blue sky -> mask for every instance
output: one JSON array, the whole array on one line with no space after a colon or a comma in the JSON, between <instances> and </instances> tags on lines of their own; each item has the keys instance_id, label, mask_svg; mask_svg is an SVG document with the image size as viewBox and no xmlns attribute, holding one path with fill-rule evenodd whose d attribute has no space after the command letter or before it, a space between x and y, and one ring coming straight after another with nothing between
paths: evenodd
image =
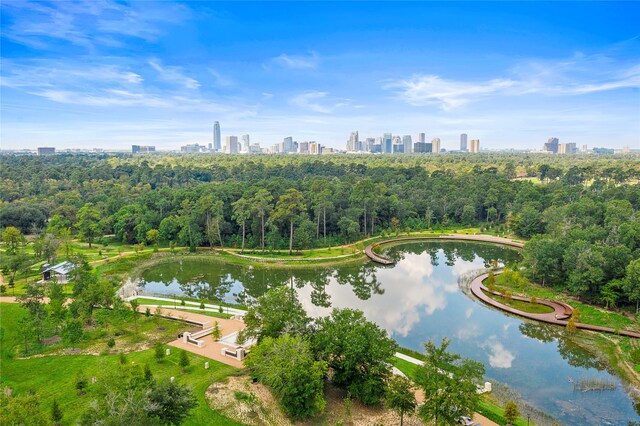
<instances>
[{"instance_id":1,"label":"blue sky","mask_svg":"<svg viewBox=\"0 0 640 426\"><path fill-rule=\"evenodd\" d=\"M344 149L350 130L359 130L361 137L426 132L427 138L440 137L444 148L456 149L460 132L481 140L482 148L540 148L550 135L580 145L640 148L640 2L494 2L391 2L282 2L116 2L108 0L48 2L3 1L1 11L1 147L5 149L41 146L127 148L132 144L150 144L162 149L176 149L184 143L210 143L213 121L220 120L223 136L250 133L252 140L268 147L288 136Z\"/></svg>"}]
</instances>

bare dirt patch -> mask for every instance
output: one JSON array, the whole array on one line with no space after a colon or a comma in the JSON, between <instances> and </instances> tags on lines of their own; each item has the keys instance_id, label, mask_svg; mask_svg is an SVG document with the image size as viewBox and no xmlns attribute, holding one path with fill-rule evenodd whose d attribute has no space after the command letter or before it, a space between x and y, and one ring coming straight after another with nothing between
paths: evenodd
<instances>
[{"instance_id":1,"label":"bare dirt patch","mask_svg":"<svg viewBox=\"0 0 640 426\"><path fill-rule=\"evenodd\" d=\"M351 401L349 414L345 402L345 393L328 385L325 390L325 397L327 401L327 406L323 414L313 419L301 422L294 422L288 419L281 411L276 400L266 386L258 383L253 384L248 376L231 377L225 382L218 382L211 385L208 389L206 395L210 407L228 417L244 424L256 426L272 425L277 426L308 425L334 425L338 424L358 426L385 425L400 424L400 418L388 409L367 407L356 401ZM404 424L408 426L424 425L416 416L405 416Z\"/></svg>"}]
</instances>

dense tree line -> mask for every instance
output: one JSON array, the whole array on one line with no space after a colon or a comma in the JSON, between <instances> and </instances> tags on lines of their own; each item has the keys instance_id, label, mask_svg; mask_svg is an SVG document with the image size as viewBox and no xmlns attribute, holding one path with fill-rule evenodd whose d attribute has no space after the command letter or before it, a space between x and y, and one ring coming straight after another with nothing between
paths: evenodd
<instances>
[{"instance_id":1,"label":"dense tree line","mask_svg":"<svg viewBox=\"0 0 640 426\"><path fill-rule=\"evenodd\" d=\"M294 250L347 243L375 234L476 225L502 234L511 233L531 241L525 249L525 263L529 277L541 283L565 288L587 300L605 305L636 303L640 298L636 285L640 244L640 190L637 184L640 173L638 157L582 157L529 155L485 154L475 155L403 156L330 156L324 157L258 156L248 157L213 155L195 156L64 155L49 157L3 156L0 171L0 226L41 236L34 241L41 257L76 236L91 244L105 234L113 234L126 243L190 246L229 246L254 250L286 249Z\"/></svg>"}]
</instances>

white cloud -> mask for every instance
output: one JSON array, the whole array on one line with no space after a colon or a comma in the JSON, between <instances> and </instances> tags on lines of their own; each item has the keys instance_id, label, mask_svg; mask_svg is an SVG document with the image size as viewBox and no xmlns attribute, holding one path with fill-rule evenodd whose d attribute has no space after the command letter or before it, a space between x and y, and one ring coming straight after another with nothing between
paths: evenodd
<instances>
[{"instance_id":1,"label":"white cloud","mask_svg":"<svg viewBox=\"0 0 640 426\"><path fill-rule=\"evenodd\" d=\"M470 318L474 310L474 309L472 306L465 311L465 318L468 319Z\"/></svg>"},{"instance_id":2,"label":"white cloud","mask_svg":"<svg viewBox=\"0 0 640 426\"><path fill-rule=\"evenodd\" d=\"M2 85L13 88L28 87L58 87L70 85L85 85L89 82L91 87L104 84L114 84L118 85L139 84L145 81L140 74L130 71L127 67L106 63L98 64L94 62L90 65L79 62L63 62L55 60L42 60L24 61L20 63L3 59L2 80ZM110 57L110 61L115 60Z\"/></svg>"},{"instance_id":3,"label":"white cloud","mask_svg":"<svg viewBox=\"0 0 640 426\"><path fill-rule=\"evenodd\" d=\"M297 95L293 97L289 102L293 105L305 109L321 113L329 113L333 110L330 107L324 106L316 101L323 99L327 96L328 92L314 91L309 91Z\"/></svg>"},{"instance_id":4,"label":"white cloud","mask_svg":"<svg viewBox=\"0 0 640 426\"><path fill-rule=\"evenodd\" d=\"M415 106L423 106L431 104L439 104L445 109L455 108L477 99L479 97L497 92L513 86L514 82L510 80L498 79L478 83L462 82L442 79L441 77L434 75L415 75L408 79L398 80L387 84L382 88L389 89L396 89L401 98L406 102Z\"/></svg>"},{"instance_id":5,"label":"white cloud","mask_svg":"<svg viewBox=\"0 0 640 426\"><path fill-rule=\"evenodd\" d=\"M195 79L185 75L183 71L182 67L172 66L163 66L160 60L154 58L148 61L149 65L158 72L159 78L164 81L185 87L185 88L194 90L200 86L200 83Z\"/></svg>"},{"instance_id":6,"label":"white cloud","mask_svg":"<svg viewBox=\"0 0 640 426\"><path fill-rule=\"evenodd\" d=\"M42 49L49 47L52 40L60 40L91 49L99 45L117 46L122 44L120 40L124 37L132 37L149 41L155 40L163 31L162 27L168 24L177 24L189 18L190 12L186 6L169 2L163 2L162 7L146 2L137 2L126 4L108 0L77 0L46 3L27 1L3 2L3 8L7 15L11 17L11 25L3 30L3 36L19 43Z\"/></svg>"},{"instance_id":7,"label":"white cloud","mask_svg":"<svg viewBox=\"0 0 640 426\"><path fill-rule=\"evenodd\" d=\"M621 89L640 87L640 64L620 64L603 55L586 56L578 54L564 61L533 60L522 62L505 72L510 76L481 81L450 80L434 74L415 74L408 78L389 81L382 85L383 89L395 91L401 100L413 106L437 105L446 111L493 96L518 96L536 94L548 96L574 96Z\"/></svg>"},{"instance_id":8,"label":"white cloud","mask_svg":"<svg viewBox=\"0 0 640 426\"><path fill-rule=\"evenodd\" d=\"M510 368L515 357L512 353L503 346L502 343L498 342L496 336L491 336L487 342L484 347L489 349L491 353L489 356L489 363L492 367L497 368L504 368L502 369Z\"/></svg>"},{"instance_id":9,"label":"white cloud","mask_svg":"<svg viewBox=\"0 0 640 426\"><path fill-rule=\"evenodd\" d=\"M215 86L220 87L230 87L234 85L234 83L232 79L225 76L224 76L216 70L211 68L209 69L208 70L209 74L213 77L213 82Z\"/></svg>"},{"instance_id":10,"label":"white cloud","mask_svg":"<svg viewBox=\"0 0 640 426\"><path fill-rule=\"evenodd\" d=\"M481 332L479 326L475 323L465 323L461 328L457 330L455 335L457 339L462 340L468 340L480 336Z\"/></svg>"},{"instance_id":11,"label":"white cloud","mask_svg":"<svg viewBox=\"0 0 640 426\"><path fill-rule=\"evenodd\" d=\"M316 52L312 52L308 55L294 55L282 54L272 59L272 63L284 67L294 69L314 69L318 67L320 59Z\"/></svg>"}]
</instances>

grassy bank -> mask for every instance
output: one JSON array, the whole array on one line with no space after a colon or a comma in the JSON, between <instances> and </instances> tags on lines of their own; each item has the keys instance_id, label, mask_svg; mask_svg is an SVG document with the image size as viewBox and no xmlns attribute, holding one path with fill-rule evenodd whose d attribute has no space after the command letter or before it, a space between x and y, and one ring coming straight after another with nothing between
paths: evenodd
<instances>
[{"instance_id":1,"label":"grassy bank","mask_svg":"<svg viewBox=\"0 0 640 426\"><path fill-rule=\"evenodd\" d=\"M74 424L97 396L92 388L97 385L90 384L86 395L79 396L74 386L76 374L81 371L88 377L95 377L99 381L120 367L120 357L116 355L93 356L87 355L73 355L34 357L26 359L18 359L17 350L21 341L20 328L18 322L24 313L19 305L2 303L0 307L1 314L0 353L1 366L0 383L5 388L13 388L13 395L25 395L30 392L35 391L39 398L41 409L48 413L54 400L58 401L64 414L63 424ZM208 407L205 397L205 391L210 384L237 372L235 368L189 353L191 365L187 374L181 373L182 367L178 366L179 354L176 350L160 364L155 361L153 349L126 354L127 363L142 365L148 364L156 379L175 377L177 381L192 386L199 404L191 413L184 424L189 425L213 424L220 425L238 425ZM204 361L210 362L210 370L204 370Z\"/></svg>"}]
</instances>

